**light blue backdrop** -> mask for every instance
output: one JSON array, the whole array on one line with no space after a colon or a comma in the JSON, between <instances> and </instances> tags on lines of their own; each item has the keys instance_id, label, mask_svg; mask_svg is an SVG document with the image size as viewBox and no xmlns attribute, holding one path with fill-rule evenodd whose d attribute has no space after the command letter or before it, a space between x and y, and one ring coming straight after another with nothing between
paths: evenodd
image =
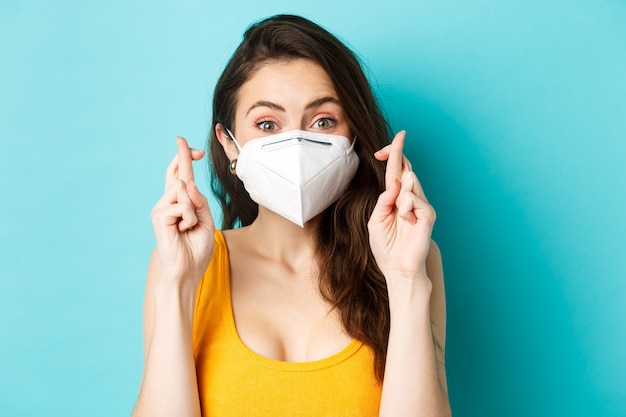
<instances>
[{"instance_id":1,"label":"light blue backdrop","mask_svg":"<svg viewBox=\"0 0 626 417\"><path fill-rule=\"evenodd\" d=\"M249 22L281 11L302 14L328 27L362 55L395 129L408 130L407 152L439 216L435 234L444 254L448 297L448 375L453 411L458 417L626 416L626 244L626 169L626 2L615 0L497 0L315 1L296 6L294 1L38 1L0 0L0 416L128 416L136 397L142 368L141 309L146 263L154 243L148 213L162 190L163 171L175 150L175 135L185 135L195 147L202 147L208 131L211 87Z\"/></svg>"}]
</instances>

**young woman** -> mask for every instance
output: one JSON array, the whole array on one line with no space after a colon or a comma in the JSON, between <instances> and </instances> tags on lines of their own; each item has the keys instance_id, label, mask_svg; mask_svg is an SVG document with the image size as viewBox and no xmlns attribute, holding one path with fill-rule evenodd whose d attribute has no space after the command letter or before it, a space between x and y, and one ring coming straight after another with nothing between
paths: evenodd
<instances>
[{"instance_id":1,"label":"young woman","mask_svg":"<svg viewBox=\"0 0 626 417\"><path fill-rule=\"evenodd\" d=\"M389 145L391 135L359 63L351 51L328 32L308 20L295 16L279 15L260 22L249 28L218 82L213 97L213 127L210 139L214 189L224 212L222 230L216 230L206 199L195 186L191 161L202 159L204 152L189 148L184 138L178 138L178 153L167 170L165 193L152 212L157 245L149 267L144 313L145 369L134 416L450 416L444 362L445 330L445 301L440 253L431 238L435 214L402 151L406 133L400 131Z\"/></svg>"}]
</instances>

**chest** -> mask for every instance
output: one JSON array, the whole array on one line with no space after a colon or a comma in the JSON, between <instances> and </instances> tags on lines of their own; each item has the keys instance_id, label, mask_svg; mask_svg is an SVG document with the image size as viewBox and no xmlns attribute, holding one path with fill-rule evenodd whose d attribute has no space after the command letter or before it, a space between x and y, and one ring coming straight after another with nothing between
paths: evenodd
<instances>
[{"instance_id":1,"label":"chest","mask_svg":"<svg viewBox=\"0 0 626 417\"><path fill-rule=\"evenodd\" d=\"M293 286L280 289L266 282L260 286L247 286L236 276L231 280L229 263L218 245L217 252L200 285L194 319L193 338L195 364L202 414L214 416L332 416L378 416L382 385L374 378L374 355L370 348L357 341L350 341L341 331L338 323L312 286L307 290ZM292 340L309 340L316 337L326 340L323 344L303 343L306 348L301 351L293 346ZM340 337L325 337L315 324L321 321L331 329L338 330ZM238 330L234 327L233 310L239 317ZM329 356L326 352L336 349L340 351ZM240 338L238 332L248 341L246 346ZM232 300L245 306L233 307ZM317 356L324 357L318 360L307 360ZM231 297L231 281L234 286ZM243 284L243 292L237 289Z\"/></svg>"},{"instance_id":2,"label":"chest","mask_svg":"<svg viewBox=\"0 0 626 417\"><path fill-rule=\"evenodd\" d=\"M337 313L328 302L321 297L314 272L305 270L294 273L273 267L253 266L249 264L238 267L231 267L231 297L234 321L240 339L250 350L266 358L288 362L305 362L323 359L340 351L350 343L351 339L344 331Z\"/></svg>"}]
</instances>

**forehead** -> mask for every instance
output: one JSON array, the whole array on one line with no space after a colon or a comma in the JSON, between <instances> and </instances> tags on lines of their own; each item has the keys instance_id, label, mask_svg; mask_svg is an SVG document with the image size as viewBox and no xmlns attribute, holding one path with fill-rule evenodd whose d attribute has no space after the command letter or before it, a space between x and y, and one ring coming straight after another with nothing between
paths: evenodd
<instances>
[{"instance_id":1,"label":"forehead","mask_svg":"<svg viewBox=\"0 0 626 417\"><path fill-rule=\"evenodd\" d=\"M327 96L338 98L333 83L324 69L316 63L305 59L286 61L274 61L264 64L254 71L251 77L243 84L238 93L238 107L244 107L259 100L270 100L286 106L290 104L297 105L322 96Z\"/></svg>"}]
</instances>

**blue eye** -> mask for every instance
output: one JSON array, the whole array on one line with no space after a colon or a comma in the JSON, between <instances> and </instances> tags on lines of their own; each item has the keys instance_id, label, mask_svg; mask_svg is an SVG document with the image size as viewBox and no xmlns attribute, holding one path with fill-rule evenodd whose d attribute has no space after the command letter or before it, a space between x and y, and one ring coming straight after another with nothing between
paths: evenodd
<instances>
[{"instance_id":1,"label":"blue eye","mask_svg":"<svg viewBox=\"0 0 626 417\"><path fill-rule=\"evenodd\" d=\"M326 129L330 128L334 126L336 122L334 119L328 117L324 117L315 121L314 124L315 127L321 129Z\"/></svg>"},{"instance_id":2,"label":"blue eye","mask_svg":"<svg viewBox=\"0 0 626 417\"><path fill-rule=\"evenodd\" d=\"M257 127L263 131L271 132L277 129L277 124L271 121L261 121L257 123L256 122Z\"/></svg>"}]
</instances>

